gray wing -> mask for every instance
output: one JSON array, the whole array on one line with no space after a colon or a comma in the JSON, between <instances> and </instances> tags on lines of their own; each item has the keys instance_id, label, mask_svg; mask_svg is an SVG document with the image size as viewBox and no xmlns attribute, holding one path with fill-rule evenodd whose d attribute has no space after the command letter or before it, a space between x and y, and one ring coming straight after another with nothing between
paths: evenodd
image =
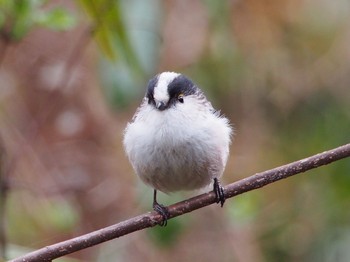
<instances>
[{"instance_id":1,"label":"gray wing","mask_svg":"<svg viewBox=\"0 0 350 262\"><path fill-rule=\"evenodd\" d=\"M213 108L212 104L211 103L206 97L202 91L201 89L197 88L197 90L195 94L198 98L201 103L212 113L215 115L219 116L220 115L220 111Z\"/></svg>"}]
</instances>

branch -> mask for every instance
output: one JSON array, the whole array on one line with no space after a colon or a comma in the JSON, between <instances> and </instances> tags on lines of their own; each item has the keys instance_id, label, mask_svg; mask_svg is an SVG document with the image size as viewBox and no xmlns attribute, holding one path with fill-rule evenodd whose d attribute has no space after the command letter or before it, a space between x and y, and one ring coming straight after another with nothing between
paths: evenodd
<instances>
[{"instance_id":1,"label":"branch","mask_svg":"<svg viewBox=\"0 0 350 262\"><path fill-rule=\"evenodd\" d=\"M80 236L58 243L42 248L16 259L11 262L49 261L80 250L123 236L142 229L156 226L163 219L160 215L153 211L129 219L111 226ZM350 143L334 149L282 166L263 172L254 175L235 182L224 187L226 197L229 198L264 186L277 181L336 161L350 156ZM209 205L215 203L216 199L214 192L208 192L169 206L170 219Z\"/></svg>"}]
</instances>

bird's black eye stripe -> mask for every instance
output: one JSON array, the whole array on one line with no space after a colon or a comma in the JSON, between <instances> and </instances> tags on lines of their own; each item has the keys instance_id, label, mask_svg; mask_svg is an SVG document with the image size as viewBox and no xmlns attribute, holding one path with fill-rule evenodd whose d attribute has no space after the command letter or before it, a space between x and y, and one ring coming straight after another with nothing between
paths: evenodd
<instances>
[{"instance_id":1,"label":"bird's black eye stripe","mask_svg":"<svg viewBox=\"0 0 350 262\"><path fill-rule=\"evenodd\" d=\"M146 97L148 98L148 102L149 104L154 103L154 98L153 93L154 95L154 89L157 83L158 83L159 75L157 75L149 81L147 88Z\"/></svg>"},{"instance_id":2,"label":"bird's black eye stripe","mask_svg":"<svg viewBox=\"0 0 350 262\"><path fill-rule=\"evenodd\" d=\"M182 75L179 75L170 83L168 87L168 91L170 98L174 98L178 99L182 104L183 102L183 96L192 95L190 94L195 94L196 90L196 87L193 82L186 77ZM182 102L180 101L179 97L182 93Z\"/></svg>"}]
</instances>

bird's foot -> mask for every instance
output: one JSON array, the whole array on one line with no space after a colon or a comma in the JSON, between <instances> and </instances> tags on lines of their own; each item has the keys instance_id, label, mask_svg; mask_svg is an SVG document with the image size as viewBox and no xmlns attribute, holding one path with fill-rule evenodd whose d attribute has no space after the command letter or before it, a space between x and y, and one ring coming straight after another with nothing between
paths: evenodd
<instances>
[{"instance_id":1,"label":"bird's foot","mask_svg":"<svg viewBox=\"0 0 350 262\"><path fill-rule=\"evenodd\" d=\"M221 185L218 179L216 178L214 178L213 190L216 196L216 203L220 203L221 205L222 208L226 199L224 189Z\"/></svg>"},{"instance_id":2,"label":"bird's foot","mask_svg":"<svg viewBox=\"0 0 350 262\"><path fill-rule=\"evenodd\" d=\"M153 208L156 212L162 216L162 219L159 224L161 226L167 226L167 220L169 219L170 215L169 211L168 210L165 206L158 203L159 202L154 202L153 204Z\"/></svg>"}]
</instances>

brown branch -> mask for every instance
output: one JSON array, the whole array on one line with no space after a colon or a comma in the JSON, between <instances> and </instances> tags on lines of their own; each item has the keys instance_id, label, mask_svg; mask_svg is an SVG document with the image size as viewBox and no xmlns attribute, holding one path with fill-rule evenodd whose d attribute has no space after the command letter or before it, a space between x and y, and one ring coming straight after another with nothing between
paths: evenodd
<instances>
[{"instance_id":1,"label":"brown branch","mask_svg":"<svg viewBox=\"0 0 350 262\"><path fill-rule=\"evenodd\" d=\"M45 247L25 255L19 258L12 260L12 262L45 261L50 261L56 258L96 245L131 233L146 228L156 226L162 219L160 215L154 212L149 212L102 229L68 240ZM262 172L228 185L224 188L226 197L229 198L264 186L277 181L336 161L350 156L350 143L336 148L286 165ZM215 196L214 192L208 192L172 205L168 207L171 218L176 217L195 210L209 205L215 203Z\"/></svg>"}]
</instances>

